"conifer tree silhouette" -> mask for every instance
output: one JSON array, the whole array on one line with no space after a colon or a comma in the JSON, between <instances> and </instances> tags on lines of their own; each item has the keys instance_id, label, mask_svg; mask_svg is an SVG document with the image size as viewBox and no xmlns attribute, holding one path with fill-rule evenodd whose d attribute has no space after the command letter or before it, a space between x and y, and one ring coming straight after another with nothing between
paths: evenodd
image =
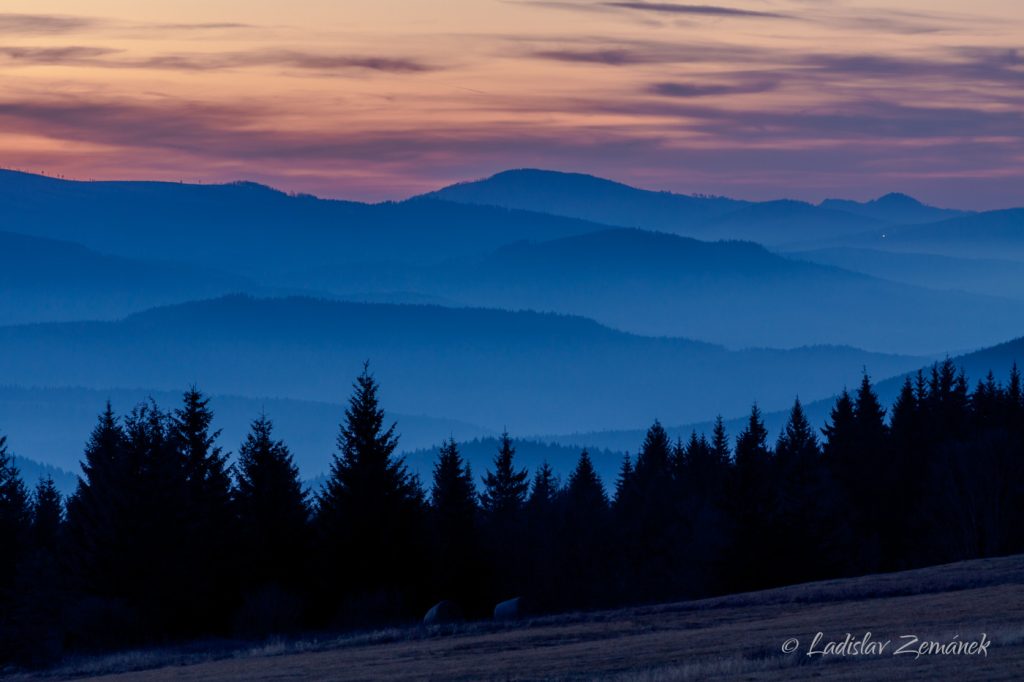
<instances>
[{"instance_id":1,"label":"conifer tree silhouette","mask_svg":"<svg viewBox=\"0 0 1024 682\"><path fill-rule=\"evenodd\" d=\"M485 589L487 577L480 555L481 545L477 496L470 465L463 459L453 438L442 444L438 459L434 466L430 512L432 536L433 600L449 599L455 601L465 613L480 615L487 613Z\"/></svg>"},{"instance_id":2,"label":"conifer tree silhouette","mask_svg":"<svg viewBox=\"0 0 1024 682\"><path fill-rule=\"evenodd\" d=\"M483 479L484 489L481 495L482 509L492 518L511 517L520 514L530 488L527 469L516 470L514 463L515 449L507 431L502 434L498 453L493 461L494 471L488 470Z\"/></svg>"},{"instance_id":3,"label":"conifer tree silhouette","mask_svg":"<svg viewBox=\"0 0 1024 682\"><path fill-rule=\"evenodd\" d=\"M678 570L684 562L685 543L681 541L680 513L673 476L673 445L664 427L656 420L648 430L637 456L634 468L623 488L622 503L617 511L618 537L623 544L623 554L626 559L626 591L635 599L650 600L660 591L678 596L686 587L685 578Z\"/></svg>"},{"instance_id":4,"label":"conifer tree silhouette","mask_svg":"<svg viewBox=\"0 0 1024 682\"><path fill-rule=\"evenodd\" d=\"M24 551L28 541L31 517L27 491L13 460L13 456L8 449L6 436L0 436L0 545L4 550L0 559L0 601L13 587L17 563Z\"/></svg>"},{"instance_id":5,"label":"conifer tree silhouette","mask_svg":"<svg viewBox=\"0 0 1024 682\"><path fill-rule=\"evenodd\" d=\"M252 586L275 585L292 589L302 574L303 553L307 550L305 537L309 518L307 494L302 485L298 468L287 445L273 437L273 423L265 414L253 421L249 432L239 449L234 499L239 525L238 529L244 559L242 571Z\"/></svg>"},{"instance_id":6,"label":"conifer tree silhouette","mask_svg":"<svg viewBox=\"0 0 1024 682\"><path fill-rule=\"evenodd\" d=\"M249 630L266 633L297 627L300 607L296 605L302 592L310 543L307 496L300 479L299 471L287 446L273 437L273 424L264 414L252 422L250 430L239 449L234 496L234 505L237 515L238 575L247 605Z\"/></svg>"},{"instance_id":7,"label":"conifer tree silhouette","mask_svg":"<svg viewBox=\"0 0 1024 682\"><path fill-rule=\"evenodd\" d=\"M548 462L544 461L534 474L530 492L524 510L527 562L530 577L529 584L531 595L540 605L545 606L555 603L561 598L559 594L557 554L559 539L557 523L560 511L561 493L559 482Z\"/></svg>"},{"instance_id":8,"label":"conifer tree silhouette","mask_svg":"<svg viewBox=\"0 0 1024 682\"><path fill-rule=\"evenodd\" d=\"M378 398L379 386L366 365L356 379L340 430L328 480L318 499L317 520L326 552L329 589L337 595L340 586L342 595L367 600L365 617L371 617L371 611L390 617L419 606L421 576L407 569L425 559L424 534L425 513L423 494L417 478L410 474L403 459L394 455L398 442L395 423L385 427L385 415Z\"/></svg>"},{"instance_id":9,"label":"conifer tree silhouette","mask_svg":"<svg viewBox=\"0 0 1024 682\"><path fill-rule=\"evenodd\" d=\"M556 604L564 608L607 605L610 601L609 584L611 577L606 553L610 522L608 497L587 450L583 450L565 488L558 549L560 577L558 582L560 599Z\"/></svg>"},{"instance_id":10,"label":"conifer tree silhouette","mask_svg":"<svg viewBox=\"0 0 1024 682\"><path fill-rule=\"evenodd\" d=\"M233 562L236 548L232 545L236 536L231 505L231 481L226 455L216 443L220 431L212 431L213 413L209 405L209 399L193 386L183 396L182 404L167 419L169 445L178 453L184 467L185 483L185 522L188 529L179 551L183 554L183 575L179 578L190 585L186 603L181 606L189 612L182 616L192 621L206 622L212 631L225 626L202 616L211 612L224 614L232 600L231 590L226 587L231 584L235 569ZM215 601L223 601L222 607L215 606Z\"/></svg>"},{"instance_id":11,"label":"conifer tree silhouette","mask_svg":"<svg viewBox=\"0 0 1024 682\"><path fill-rule=\"evenodd\" d=\"M528 562L524 508L530 486L526 469L517 469L515 465L515 449L506 430L501 436L499 450L493 461L493 470L488 470L482 480L483 486L480 499L485 524L487 550L495 569L493 599L500 599L516 596L524 587L526 568Z\"/></svg>"},{"instance_id":12,"label":"conifer tree silhouette","mask_svg":"<svg viewBox=\"0 0 1024 682\"><path fill-rule=\"evenodd\" d=\"M779 487L775 497L776 505L773 511L773 535L778 543L776 555L782 560L778 571L781 580L803 582L815 579L825 574L825 562L817 548L827 540L828 528L821 523L822 511L820 502L826 493L819 445L813 429L807 419L801 402L797 397L775 447L775 478Z\"/></svg>"},{"instance_id":13,"label":"conifer tree silhouette","mask_svg":"<svg viewBox=\"0 0 1024 682\"><path fill-rule=\"evenodd\" d=\"M64 527L64 513L62 497L51 477L39 480L31 499L31 530L27 555L22 559L18 595L13 611L17 624L16 640L18 653L16 658L30 665L46 664L60 655L64 644L61 617L68 595L62 569L62 559Z\"/></svg>"},{"instance_id":14,"label":"conifer tree silhouette","mask_svg":"<svg viewBox=\"0 0 1024 682\"><path fill-rule=\"evenodd\" d=\"M777 504L777 488L771 452L767 441L768 435L759 407L754 404L745 427L737 437L735 451L735 472L731 503L736 531L735 555L731 562L734 571L738 571L733 587L737 589L756 589L776 582L778 568L774 561L773 515ZM755 572L740 568L758 564L759 570Z\"/></svg>"},{"instance_id":15,"label":"conifer tree silhouette","mask_svg":"<svg viewBox=\"0 0 1024 682\"><path fill-rule=\"evenodd\" d=\"M128 554L134 551L133 545L135 488L138 484L138 472L130 467L126 452L126 435L108 400L87 441L81 466L82 472L75 491L67 504L70 589L82 597L80 622L69 627L69 638L75 646L111 646L114 642L125 644L138 640L130 634L132 620L139 617L125 601L128 576L133 570Z\"/></svg>"},{"instance_id":16,"label":"conifer tree silhouette","mask_svg":"<svg viewBox=\"0 0 1024 682\"><path fill-rule=\"evenodd\" d=\"M19 590L18 579L19 567L25 560L29 547L31 516L27 492L13 461L13 456L8 450L6 436L0 436L0 661L10 660L17 655L20 642L16 610Z\"/></svg>"}]
</instances>

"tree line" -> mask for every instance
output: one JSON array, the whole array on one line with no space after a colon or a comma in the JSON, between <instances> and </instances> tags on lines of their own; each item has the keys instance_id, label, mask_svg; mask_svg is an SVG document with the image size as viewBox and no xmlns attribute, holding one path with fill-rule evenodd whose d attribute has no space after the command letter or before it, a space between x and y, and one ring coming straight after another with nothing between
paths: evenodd
<instances>
[{"instance_id":1,"label":"tree line","mask_svg":"<svg viewBox=\"0 0 1024 682\"><path fill-rule=\"evenodd\" d=\"M185 393L181 406L166 413L150 400L119 418L107 404L86 443L77 490L65 502L49 479L27 491L0 437L0 660L41 665L66 653L168 643L207 637L248 637L305 630L365 627L420 618L431 604L448 599L467 618L487 618L496 602L519 595L536 612L592 608L711 595L1024 551L1024 398L1016 366L1004 385L990 375L971 390L965 376L948 360L907 380L887 415L866 374L856 391L840 393L820 434L811 426L798 399L773 445L756 404L740 433L732 440L719 416L712 433L674 442L658 421L651 426L635 457L626 456L609 495L585 450L564 482L545 464L532 474L516 466L514 442L505 432L490 468L478 479L452 439L443 444L427 486L398 458L395 425L386 424L374 377L364 368L345 410L327 483L316 493L305 490L291 454L265 414L255 420L233 463L219 445L208 398L194 388Z\"/></svg>"}]
</instances>

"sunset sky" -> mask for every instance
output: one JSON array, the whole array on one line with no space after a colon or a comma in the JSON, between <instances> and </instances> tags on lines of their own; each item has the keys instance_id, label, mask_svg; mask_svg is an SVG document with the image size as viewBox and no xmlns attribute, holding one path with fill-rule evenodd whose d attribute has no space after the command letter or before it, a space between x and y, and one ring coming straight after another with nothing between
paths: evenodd
<instances>
[{"instance_id":1,"label":"sunset sky","mask_svg":"<svg viewBox=\"0 0 1024 682\"><path fill-rule=\"evenodd\" d=\"M899 190L942 205L982 209L1024 204L1024 2L1013 0L705 0L674 2L566 0L177 0L170 2L127 0L9 0L0 5L0 166L84 179L255 180L293 191L360 200L394 199L517 166L587 172L652 188L753 198L867 198Z\"/></svg>"}]
</instances>

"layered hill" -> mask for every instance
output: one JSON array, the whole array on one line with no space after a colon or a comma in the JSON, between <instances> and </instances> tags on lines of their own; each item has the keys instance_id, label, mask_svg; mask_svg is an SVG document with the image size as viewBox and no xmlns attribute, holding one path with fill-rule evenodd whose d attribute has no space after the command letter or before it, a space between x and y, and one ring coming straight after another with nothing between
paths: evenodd
<instances>
[{"instance_id":1,"label":"layered hill","mask_svg":"<svg viewBox=\"0 0 1024 682\"><path fill-rule=\"evenodd\" d=\"M75 243L35 237L8 232L0 232L0 324L10 324L81 319L109 319L154 306L239 292L259 293L269 291L250 280L207 268L152 260L141 260L105 255Z\"/></svg>"},{"instance_id":2,"label":"layered hill","mask_svg":"<svg viewBox=\"0 0 1024 682\"><path fill-rule=\"evenodd\" d=\"M0 374L8 383L46 387L145 387L151 390L177 390L193 381L211 393L289 398L337 403L348 395L351 382L367 358L383 384L385 405L396 412L458 419L496 431L506 426L516 434L634 427L658 417L673 423L696 420L710 413L738 414L756 399L769 409L785 406L798 391L809 398L831 394L835 386L854 381L864 365L883 377L921 365L919 358L868 353L845 347L810 347L787 351L765 350L730 351L720 346L676 338L651 338L615 331L584 318L525 312L402 305L345 303L299 298L267 299L229 297L150 310L118 321L0 327Z\"/></svg>"},{"instance_id":3,"label":"layered hill","mask_svg":"<svg viewBox=\"0 0 1024 682\"><path fill-rule=\"evenodd\" d=\"M305 195L289 195L258 184L198 185L150 182L74 182L0 170L0 222L6 231L79 243L106 254L135 258L173 260L255 277L322 265L384 260L420 263L485 252L512 241L578 234L603 228L587 221L497 208L428 200L372 205L353 202L325 200Z\"/></svg>"},{"instance_id":4,"label":"layered hill","mask_svg":"<svg viewBox=\"0 0 1024 682\"><path fill-rule=\"evenodd\" d=\"M532 169L523 169L503 172L481 180L456 184L426 195L448 201L537 211L615 225L662 231L704 239L747 239L771 246L838 238L890 225L932 222L962 216L964 212L928 206L906 195L892 193L866 203L832 198L818 204L789 200L750 202L725 198L649 191L587 175Z\"/></svg>"},{"instance_id":5,"label":"layered hill","mask_svg":"<svg viewBox=\"0 0 1024 682\"><path fill-rule=\"evenodd\" d=\"M974 258L872 249L839 247L796 252L786 254L791 257L862 273L879 278L939 290L955 290L995 297L1024 299L1024 262L1005 259Z\"/></svg>"},{"instance_id":6,"label":"layered hill","mask_svg":"<svg viewBox=\"0 0 1024 682\"><path fill-rule=\"evenodd\" d=\"M536 243L526 242L509 245L480 258L452 260L440 266L414 267L382 264L305 272L293 282L340 294L369 290L413 290L469 305L550 311L586 316L616 328L644 334L698 338L735 347L763 346L794 347L810 344L847 344L879 351L918 354L944 354L984 346L1021 334L1024 302L960 292L941 292L879 279L833 267L784 258L750 242L704 242L657 232L616 229Z\"/></svg>"},{"instance_id":7,"label":"layered hill","mask_svg":"<svg viewBox=\"0 0 1024 682\"><path fill-rule=\"evenodd\" d=\"M962 370L972 386L991 372L998 383L1006 384L1013 366L1024 369L1024 336L995 346L951 358L955 365ZM597 432L538 436L540 439L568 447L579 447L584 444L592 448L604 448L612 451L631 448L644 437L645 430L640 428L621 430L604 430ZM891 407L907 378L915 379L919 370L928 378L934 362L908 372L889 377L873 374L874 388L885 408ZM818 429L825 425L835 401L834 395L820 400L803 400L803 408L810 423ZM667 429L673 437L685 439L693 431L710 436L714 425L713 415L707 414L704 419L690 423L667 425ZM789 416L789 409L762 412L765 424L773 440L783 427ZM745 413L726 414L725 427L734 437L745 427L749 412ZM856 388L856 384L850 383L845 385L852 393Z\"/></svg>"},{"instance_id":8,"label":"layered hill","mask_svg":"<svg viewBox=\"0 0 1024 682\"><path fill-rule=\"evenodd\" d=\"M924 225L907 225L871 231L865 234L834 241L831 246L847 246L960 257L1024 260L1024 207L973 214Z\"/></svg>"},{"instance_id":9,"label":"layered hill","mask_svg":"<svg viewBox=\"0 0 1024 682\"><path fill-rule=\"evenodd\" d=\"M641 227L677 233L686 233L709 219L721 216L747 206L749 202L720 197L691 196L667 192L650 191L585 174L559 172L535 169L521 169L502 172L482 180L461 183L441 189L425 196L459 203L496 206L581 218L597 222L628 227Z\"/></svg>"}]
</instances>

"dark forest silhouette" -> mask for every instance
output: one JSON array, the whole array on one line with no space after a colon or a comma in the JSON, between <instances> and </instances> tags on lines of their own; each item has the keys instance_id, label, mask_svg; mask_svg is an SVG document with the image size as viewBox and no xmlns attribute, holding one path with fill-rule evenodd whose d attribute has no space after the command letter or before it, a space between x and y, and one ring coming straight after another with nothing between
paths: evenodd
<instances>
[{"instance_id":1,"label":"dark forest silhouette","mask_svg":"<svg viewBox=\"0 0 1024 682\"><path fill-rule=\"evenodd\" d=\"M385 422L376 382L367 368L358 378L343 418L328 481L315 495L304 490L291 455L265 414L256 419L233 464L220 447L207 397L193 388L171 413L149 401L119 418L107 404L87 442L77 491L64 503L50 480L27 491L0 437L0 660L42 665L64 654L223 636L253 637L311 629L363 627L418 620L433 603L450 602L440 613L489 618L497 602L517 597L523 614L697 597L1024 551L1024 396L1016 366L1004 386L990 374L971 391L965 376L948 360L908 380L887 415L866 374L857 391L840 393L821 437L808 422L798 400L774 445L755 406L743 431L730 439L720 418L710 438L697 434L673 443L660 423L652 424L635 458L626 457L610 499L585 450L564 483L546 465L531 473L516 466L514 443L506 432L489 471L472 472L451 439L443 445L429 486L410 473L396 452L396 427Z\"/></svg>"}]
</instances>

